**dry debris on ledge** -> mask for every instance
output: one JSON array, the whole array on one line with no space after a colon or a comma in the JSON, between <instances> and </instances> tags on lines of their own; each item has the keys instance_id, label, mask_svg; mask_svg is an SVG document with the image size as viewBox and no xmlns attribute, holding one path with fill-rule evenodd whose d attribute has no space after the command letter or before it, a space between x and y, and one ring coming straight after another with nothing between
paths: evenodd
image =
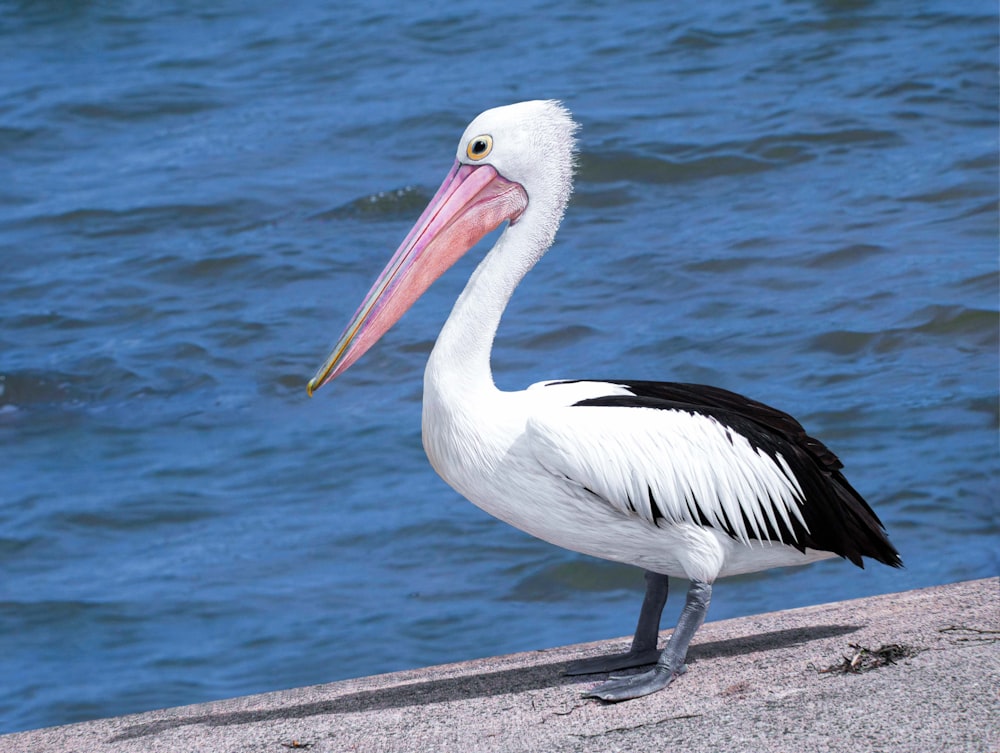
<instances>
[{"instance_id":1,"label":"dry debris on ledge","mask_svg":"<svg viewBox=\"0 0 1000 753\"><path fill-rule=\"evenodd\" d=\"M855 650L852 657L844 656L840 662L816 671L822 674L858 674L880 668L917 655L924 649L896 643L884 645L877 649L873 650L856 643L849 643L849 647Z\"/></svg>"}]
</instances>

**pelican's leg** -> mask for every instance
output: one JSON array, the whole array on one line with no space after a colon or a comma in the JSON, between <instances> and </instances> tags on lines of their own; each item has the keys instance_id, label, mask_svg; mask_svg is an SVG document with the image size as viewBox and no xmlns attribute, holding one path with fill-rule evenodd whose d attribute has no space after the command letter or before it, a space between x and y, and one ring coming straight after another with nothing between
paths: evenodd
<instances>
[{"instance_id":1,"label":"pelican's leg","mask_svg":"<svg viewBox=\"0 0 1000 753\"><path fill-rule=\"evenodd\" d=\"M635 634L629 652L622 654L617 654L576 661L569 664L563 673L567 675L576 675L611 672L617 670L647 665L656 663L660 653L657 649L657 642L661 615L668 596L668 577L651 571L645 571L646 590Z\"/></svg>"},{"instance_id":2,"label":"pelican's leg","mask_svg":"<svg viewBox=\"0 0 1000 753\"><path fill-rule=\"evenodd\" d=\"M644 673L609 680L586 693L584 697L591 697L610 702L615 702L644 696L666 687L673 679L686 671L685 659L690 641L704 620L710 600L712 587L706 583L692 580L687 596L685 605L677 625L672 634L655 667Z\"/></svg>"}]
</instances>

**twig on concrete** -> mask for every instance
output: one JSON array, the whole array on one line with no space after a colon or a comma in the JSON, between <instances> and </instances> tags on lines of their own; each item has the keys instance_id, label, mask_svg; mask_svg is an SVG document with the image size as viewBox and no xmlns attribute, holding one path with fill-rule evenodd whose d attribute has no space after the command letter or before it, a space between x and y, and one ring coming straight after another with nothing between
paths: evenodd
<instances>
[{"instance_id":1,"label":"twig on concrete","mask_svg":"<svg viewBox=\"0 0 1000 753\"><path fill-rule=\"evenodd\" d=\"M953 625L948 627L940 629L938 632L945 634L956 635L955 640L962 642L995 642L1000 641L1000 630L993 630Z\"/></svg>"},{"instance_id":2,"label":"twig on concrete","mask_svg":"<svg viewBox=\"0 0 1000 753\"><path fill-rule=\"evenodd\" d=\"M657 720L637 725L605 729L597 733L583 734L574 734L573 736L583 739L594 738L598 738L608 734L615 733L628 732L648 727L657 726L668 722L686 719L697 718L705 714L685 714L665 717Z\"/></svg>"}]
</instances>

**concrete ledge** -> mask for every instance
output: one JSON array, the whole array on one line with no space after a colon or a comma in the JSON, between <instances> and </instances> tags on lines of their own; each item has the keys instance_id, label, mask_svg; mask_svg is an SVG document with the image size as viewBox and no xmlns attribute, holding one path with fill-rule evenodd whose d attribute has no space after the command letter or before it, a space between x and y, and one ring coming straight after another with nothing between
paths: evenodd
<instances>
[{"instance_id":1,"label":"concrete ledge","mask_svg":"<svg viewBox=\"0 0 1000 753\"><path fill-rule=\"evenodd\" d=\"M663 692L615 706L582 700L579 692L603 678L565 678L560 670L568 660L627 648L626 638L355 679L317 686L0 736L0 752L193 751L208 753L390 751L395 752L492 751L737 751L947 753L1000 751L1000 577L710 623L697 633L689 658L690 671ZM913 656L859 675L817 671L856 656L851 644L877 649L888 643L920 650Z\"/></svg>"}]
</instances>

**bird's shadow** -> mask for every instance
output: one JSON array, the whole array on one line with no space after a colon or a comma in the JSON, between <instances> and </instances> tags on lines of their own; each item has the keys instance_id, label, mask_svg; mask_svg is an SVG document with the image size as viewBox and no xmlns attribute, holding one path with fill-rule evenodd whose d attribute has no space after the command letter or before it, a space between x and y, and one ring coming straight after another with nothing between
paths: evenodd
<instances>
[{"instance_id":1,"label":"bird's shadow","mask_svg":"<svg viewBox=\"0 0 1000 753\"><path fill-rule=\"evenodd\" d=\"M420 680L396 686L359 691L329 699L259 710L223 711L155 720L127 727L107 742L113 742L150 736L169 729L199 724L210 726L225 726L264 721L300 719L318 715L352 713L416 706L504 694L525 692L560 685L592 681L595 675L582 679L565 676L562 671L569 662L561 661L443 679ZM743 637L691 645L689 659L699 661L783 648L854 632L862 626L856 625L835 624L777 630Z\"/></svg>"}]
</instances>

